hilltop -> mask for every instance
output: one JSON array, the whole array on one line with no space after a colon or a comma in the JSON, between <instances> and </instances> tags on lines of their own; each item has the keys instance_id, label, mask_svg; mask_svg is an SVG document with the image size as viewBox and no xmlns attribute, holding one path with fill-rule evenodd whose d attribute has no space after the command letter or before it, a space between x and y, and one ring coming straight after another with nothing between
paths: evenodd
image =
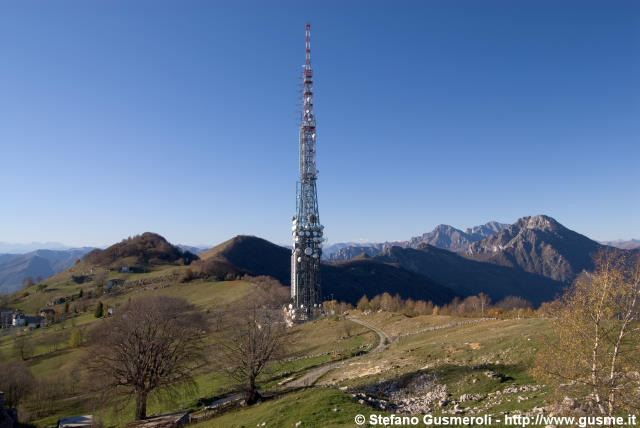
<instances>
[{"instance_id":1,"label":"hilltop","mask_svg":"<svg viewBox=\"0 0 640 428\"><path fill-rule=\"evenodd\" d=\"M178 247L171 244L163 237L155 233L145 232L145 233L128 238L103 250L96 249L88 253L82 260L86 263L97 266L119 269L123 266L134 266L141 267L153 265L171 264L186 265L199 258L197 256L187 251L183 251Z\"/></svg>"},{"instance_id":2,"label":"hilltop","mask_svg":"<svg viewBox=\"0 0 640 428\"><path fill-rule=\"evenodd\" d=\"M270 276L278 280L284 285L290 285L290 250L284 247L279 246L259 237L243 235L239 235L199 254L201 261L195 264L207 273L223 277L229 273L236 275L249 274L257 276L262 275Z\"/></svg>"},{"instance_id":3,"label":"hilltop","mask_svg":"<svg viewBox=\"0 0 640 428\"><path fill-rule=\"evenodd\" d=\"M433 301L440 304L448 302L457 295L454 291L424 276L408 270L400 266L379 261L362 258L336 264L321 263L320 273L322 284L322 291L325 298L329 299L331 295L336 299L352 303L356 303L359 298L366 294L372 296L387 291L393 294L397 293L401 296ZM243 274L272 276L285 285L290 285L290 263L291 251L261 238L241 235L233 238L199 255L201 259L195 265L207 273L224 277L228 274L237 275Z\"/></svg>"}]
</instances>

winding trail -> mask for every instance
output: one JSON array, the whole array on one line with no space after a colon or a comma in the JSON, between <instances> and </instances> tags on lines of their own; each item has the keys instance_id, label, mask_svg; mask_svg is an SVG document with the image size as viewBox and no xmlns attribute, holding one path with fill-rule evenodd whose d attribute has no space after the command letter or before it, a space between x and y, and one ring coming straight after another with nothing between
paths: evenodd
<instances>
[{"instance_id":1,"label":"winding trail","mask_svg":"<svg viewBox=\"0 0 640 428\"><path fill-rule=\"evenodd\" d=\"M361 325L375 332L379 337L379 343L374 349L367 353L356 356L338 361L325 364L310 370L302 376L283 385L294 388L301 387L307 387L313 385L318 379L331 370L338 367L348 361L352 361L367 355L369 355L380 352L387 348L391 341L389 337L385 332L359 319L352 318L348 318L349 320Z\"/></svg>"},{"instance_id":2,"label":"winding trail","mask_svg":"<svg viewBox=\"0 0 640 428\"><path fill-rule=\"evenodd\" d=\"M318 379L331 370L336 368L344 364L366 356L384 351L390 344L394 340L404 337L431 331L458 326L478 323L482 322L495 320L497 318L484 318L433 326L414 332L408 333L390 338L385 332L361 319L348 317L348 319L369 329L378 335L379 341L376 347L370 351L366 353L334 362L330 362L319 366L308 371L305 374L298 378L282 384L285 389L294 389L312 386ZM243 393L235 393L219 399L207 406L207 409L213 409L243 398Z\"/></svg>"},{"instance_id":3,"label":"winding trail","mask_svg":"<svg viewBox=\"0 0 640 428\"><path fill-rule=\"evenodd\" d=\"M345 359L335 362L330 362L310 370L302 376L281 385L286 388L298 388L307 387L313 385L318 379L329 371L349 361L369 355L380 352L387 348L391 341L388 335L381 330L359 319L349 318L348 319L373 331L379 336L379 343L374 349L367 353ZM206 409L211 410L225 405L234 401L238 401L242 399L244 395L243 393L235 393L219 399L210 404Z\"/></svg>"}]
</instances>

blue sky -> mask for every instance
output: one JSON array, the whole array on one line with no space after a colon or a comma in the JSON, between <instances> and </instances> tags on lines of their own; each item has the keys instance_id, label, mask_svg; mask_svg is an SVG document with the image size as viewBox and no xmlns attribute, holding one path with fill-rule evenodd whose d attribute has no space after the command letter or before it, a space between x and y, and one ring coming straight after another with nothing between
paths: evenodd
<instances>
[{"instance_id":1,"label":"blue sky","mask_svg":"<svg viewBox=\"0 0 640 428\"><path fill-rule=\"evenodd\" d=\"M493 220L510 223L522 216L543 213L594 239L640 238L640 3L629 1L277 1L0 1L0 240L12 242L59 241L73 245L105 245L144 231L156 231L175 243L214 244L238 234L251 234L288 244L296 197L298 117L306 21L312 22L312 62L315 70L320 212L329 241L406 239L444 223L463 228Z\"/></svg>"}]
</instances>

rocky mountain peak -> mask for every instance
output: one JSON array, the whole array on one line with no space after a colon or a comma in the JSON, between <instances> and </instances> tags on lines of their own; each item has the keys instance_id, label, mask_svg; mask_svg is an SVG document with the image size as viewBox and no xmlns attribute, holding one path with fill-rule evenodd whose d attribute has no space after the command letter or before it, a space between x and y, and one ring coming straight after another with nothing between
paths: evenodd
<instances>
[{"instance_id":1,"label":"rocky mountain peak","mask_svg":"<svg viewBox=\"0 0 640 428\"><path fill-rule=\"evenodd\" d=\"M491 237L471 244L465 253L467 257L480 261L485 261L512 267L518 266L528 272L545 276L563 282L571 281L581 271L592 267L592 255L600 249L600 244L580 234L568 229L549 216L542 215L519 218L514 224Z\"/></svg>"},{"instance_id":2,"label":"rocky mountain peak","mask_svg":"<svg viewBox=\"0 0 640 428\"><path fill-rule=\"evenodd\" d=\"M524 217L518 220L514 225L514 226L522 228L546 231L555 231L563 229L566 229L559 223L554 219L548 216L544 215L535 215L537 216Z\"/></svg>"}]
</instances>

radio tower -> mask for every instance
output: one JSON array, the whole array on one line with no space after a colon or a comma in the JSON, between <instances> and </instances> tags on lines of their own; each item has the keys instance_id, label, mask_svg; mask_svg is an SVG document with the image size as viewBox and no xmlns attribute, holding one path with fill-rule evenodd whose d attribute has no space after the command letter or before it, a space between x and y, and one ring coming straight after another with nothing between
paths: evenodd
<instances>
[{"instance_id":1,"label":"radio tower","mask_svg":"<svg viewBox=\"0 0 640 428\"><path fill-rule=\"evenodd\" d=\"M321 297L319 273L320 260L322 252L323 231L324 227L320 224L318 206L316 186L317 172L315 160L316 144L316 124L313 109L313 72L311 67L310 44L310 24L306 24L306 58L303 74L303 105L302 118L299 136L299 158L300 178L297 184L297 191L296 204L297 212L293 219L292 231L294 243L292 251L291 272L292 319L296 321L303 321L312 318L315 310L319 310Z\"/></svg>"}]
</instances>

